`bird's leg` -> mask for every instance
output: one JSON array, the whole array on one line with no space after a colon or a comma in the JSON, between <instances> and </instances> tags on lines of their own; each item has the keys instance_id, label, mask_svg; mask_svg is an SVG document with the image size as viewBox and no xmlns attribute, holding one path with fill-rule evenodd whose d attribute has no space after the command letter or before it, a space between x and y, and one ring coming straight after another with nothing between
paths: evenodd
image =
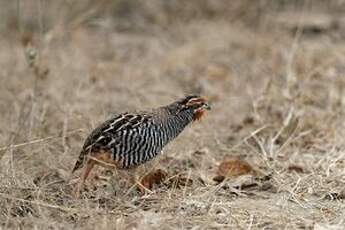
<instances>
[{"instance_id":1,"label":"bird's leg","mask_svg":"<svg viewBox=\"0 0 345 230\"><path fill-rule=\"evenodd\" d=\"M143 181L146 176L146 168L139 166L134 173L134 179L135 183L134 184L139 192L143 194L148 191L149 192L151 192L149 188L150 188L150 186L146 186L146 184L142 182L145 182ZM139 174L138 172L139 170Z\"/></svg>"},{"instance_id":2,"label":"bird's leg","mask_svg":"<svg viewBox=\"0 0 345 230\"><path fill-rule=\"evenodd\" d=\"M142 192L147 191L151 191L152 188L154 184L162 184L168 175L169 174L165 171L161 169L157 168L159 163L159 159L155 159L154 161L153 159L151 166L147 169L146 167L145 169L145 173L140 174L143 175L140 179L140 185L139 190Z\"/></svg>"},{"instance_id":3,"label":"bird's leg","mask_svg":"<svg viewBox=\"0 0 345 230\"><path fill-rule=\"evenodd\" d=\"M87 159L87 161L85 165L81 176L80 181L77 187L76 194L77 198L78 197L80 193L84 186L86 180L94 166L96 162L95 161L91 159Z\"/></svg>"},{"instance_id":4,"label":"bird's leg","mask_svg":"<svg viewBox=\"0 0 345 230\"><path fill-rule=\"evenodd\" d=\"M145 193L145 191L149 191L143 184L142 186L141 180L142 178L138 175L142 174L140 173L142 170L141 166L140 166L132 168L128 169L127 169L125 174L123 174L128 181L131 185L131 187L129 191L131 191L131 189L135 187L136 188L142 193ZM122 173L124 173L123 171Z\"/></svg>"},{"instance_id":5,"label":"bird's leg","mask_svg":"<svg viewBox=\"0 0 345 230\"><path fill-rule=\"evenodd\" d=\"M132 175L132 179L133 183L136 187L141 193L149 192L153 192L151 190L154 184L160 184L164 181L168 174L164 171L160 169L155 170L155 167L152 168L148 170L142 166L141 171L139 174L141 176L138 176L138 167L134 172Z\"/></svg>"}]
</instances>

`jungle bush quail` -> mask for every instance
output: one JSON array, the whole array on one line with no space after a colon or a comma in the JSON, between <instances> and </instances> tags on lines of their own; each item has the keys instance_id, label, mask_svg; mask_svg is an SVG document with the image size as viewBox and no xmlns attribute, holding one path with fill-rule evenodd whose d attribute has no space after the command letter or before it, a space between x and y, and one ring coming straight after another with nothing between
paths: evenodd
<instances>
[{"instance_id":1,"label":"jungle bush quail","mask_svg":"<svg viewBox=\"0 0 345 230\"><path fill-rule=\"evenodd\" d=\"M120 169L129 169L142 164L150 160L159 154L166 144L178 136L188 124L201 118L205 111L210 109L208 102L202 97L195 95L191 95L176 101L166 106L160 107L152 110L133 113L124 113L109 119L93 130L86 140L72 173L80 168L84 168L78 188L78 194L93 167L97 164L104 166L111 166Z\"/></svg>"}]
</instances>

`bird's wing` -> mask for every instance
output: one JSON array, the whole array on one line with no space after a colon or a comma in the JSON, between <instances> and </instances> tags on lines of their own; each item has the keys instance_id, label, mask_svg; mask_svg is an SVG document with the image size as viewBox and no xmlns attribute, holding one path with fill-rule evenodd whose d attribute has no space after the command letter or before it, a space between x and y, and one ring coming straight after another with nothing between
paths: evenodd
<instances>
[{"instance_id":1,"label":"bird's wing","mask_svg":"<svg viewBox=\"0 0 345 230\"><path fill-rule=\"evenodd\" d=\"M125 113L117 116L108 120L103 123L92 132L86 140L83 147L83 151L87 151L96 144L100 144L104 143L105 144L113 138L117 136L115 135L121 131L133 129L152 121L153 120L151 115L147 113L143 112L138 113Z\"/></svg>"},{"instance_id":2,"label":"bird's wing","mask_svg":"<svg viewBox=\"0 0 345 230\"><path fill-rule=\"evenodd\" d=\"M144 112L139 112L137 113L127 113L121 114L110 119L106 121L96 128L91 133L87 138L84 144L81 152L72 172L73 174L77 169L81 168L85 161L86 157L88 153L93 151L93 148L99 148L106 147L110 143L115 140L116 141L118 133L124 130L128 130L147 125L148 123L153 122L153 117L151 114Z\"/></svg>"}]
</instances>

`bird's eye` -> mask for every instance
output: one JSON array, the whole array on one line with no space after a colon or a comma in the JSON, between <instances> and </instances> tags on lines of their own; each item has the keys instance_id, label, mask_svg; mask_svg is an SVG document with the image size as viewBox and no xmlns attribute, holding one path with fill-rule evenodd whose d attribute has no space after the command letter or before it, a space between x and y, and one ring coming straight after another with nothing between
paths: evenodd
<instances>
[{"instance_id":1,"label":"bird's eye","mask_svg":"<svg viewBox=\"0 0 345 230\"><path fill-rule=\"evenodd\" d=\"M211 109L211 107L209 103L206 102L202 104L204 105L202 106L204 109L209 110Z\"/></svg>"}]
</instances>

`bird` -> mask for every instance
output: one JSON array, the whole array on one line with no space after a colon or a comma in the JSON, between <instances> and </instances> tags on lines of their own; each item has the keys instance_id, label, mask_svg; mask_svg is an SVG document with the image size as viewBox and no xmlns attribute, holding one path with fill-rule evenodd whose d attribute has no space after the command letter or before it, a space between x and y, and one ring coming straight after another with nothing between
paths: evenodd
<instances>
[{"instance_id":1,"label":"bird","mask_svg":"<svg viewBox=\"0 0 345 230\"><path fill-rule=\"evenodd\" d=\"M91 132L85 141L79 156L72 171L72 174L79 169L83 169L77 189L77 193L80 193L91 171L95 165L114 168L117 170L127 170L134 169L159 155L167 144L173 140L190 124L201 119L207 110L211 109L210 104L205 98L199 95L188 95L173 102L167 105L152 109L147 111L129 112L124 112L109 119L102 123ZM135 183L136 178L131 178L132 182Z\"/></svg>"}]
</instances>

